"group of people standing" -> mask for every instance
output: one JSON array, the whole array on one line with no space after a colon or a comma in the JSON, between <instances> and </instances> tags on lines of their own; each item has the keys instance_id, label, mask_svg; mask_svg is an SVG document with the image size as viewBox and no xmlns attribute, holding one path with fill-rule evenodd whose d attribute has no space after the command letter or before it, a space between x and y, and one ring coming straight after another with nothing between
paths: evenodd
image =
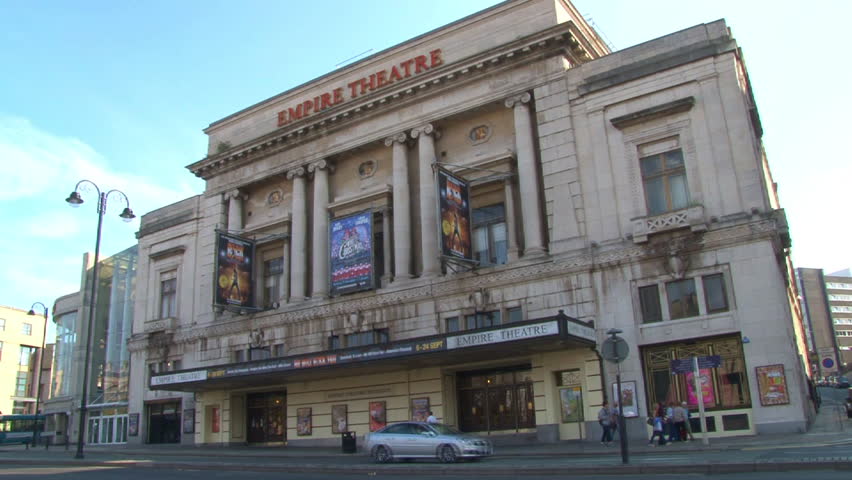
<instances>
[{"instance_id":1,"label":"group of people standing","mask_svg":"<svg viewBox=\"0 0 852 480\"><path fill-rule=\"evenodd\" d=\"M656 408L653 416L648 419L649 426L652 426L653 432L648 444L651 446L655 446L654 439L658 439L658 445L663 446L671 443L675 441L685 441L694 440L689 419L690 415L686 401L678 405L671 401L667 407L663 402L659 402Z\"/></svg>"},{"instance_id":2,"label":"group of people standing","mask_svg":"<svg viewBox=\"0 0 852 480\"><path fill-rule=\"evenodd\" d=\"M656 407L653 416L648 418L648 424L654 430L649 441L649 446L655 446L654 440L657 439L659 445L663 446L676 441L687 441L694 440L690 424L690 414L686 401L677 406L675 402L670 402L667 407L663 402L659 402ZM601 444L607 446L612 444L614 435L618 430L618 423L619 413L617 403L611 407L606 399L598 413L598 422L602 429Z\"/></svg>"}]
</instances>

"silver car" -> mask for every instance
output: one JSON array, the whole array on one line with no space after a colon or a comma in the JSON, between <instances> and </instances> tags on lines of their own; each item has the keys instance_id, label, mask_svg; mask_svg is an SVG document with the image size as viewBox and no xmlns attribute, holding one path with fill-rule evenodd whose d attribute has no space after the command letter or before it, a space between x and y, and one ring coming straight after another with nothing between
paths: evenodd
<instances>
[{"instance_id":1,"label":"silver car","mask_svg":"<svg viewBox=\"0 0 852 480\"><path fill-rule=\"evenodd\" d=\"M493 454L493 447L489 441L473 435L464 434L452 427L441 424L431 424L423 422L403 422L390 425L367 435L365 449L376 462L383 463L389 462L396 458L412 459L417 458L436 458L445 463L451 463L463 458L475 459L488 456Z\"/></svg>"}]
</instances>

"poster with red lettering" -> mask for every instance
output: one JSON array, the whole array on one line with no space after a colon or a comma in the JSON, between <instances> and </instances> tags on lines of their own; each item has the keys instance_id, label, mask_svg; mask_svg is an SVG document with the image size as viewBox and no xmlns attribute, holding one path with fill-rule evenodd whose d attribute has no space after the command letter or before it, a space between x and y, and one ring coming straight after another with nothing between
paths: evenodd
<instances>
[{"instance_id":1,"label":"poster with red lettering","mask_svg":"<svg viewBox=\"0 0 852 480\"><path fill-rule=\"evenodd\" d=\"M473 260L472 254L471 229L471 219L469 199L469 183L460 177L456 176L445 170L438 169L438 181L440 212L440 227L442 250L442 256L468 260Z\"/></svg>"}]
</instances>

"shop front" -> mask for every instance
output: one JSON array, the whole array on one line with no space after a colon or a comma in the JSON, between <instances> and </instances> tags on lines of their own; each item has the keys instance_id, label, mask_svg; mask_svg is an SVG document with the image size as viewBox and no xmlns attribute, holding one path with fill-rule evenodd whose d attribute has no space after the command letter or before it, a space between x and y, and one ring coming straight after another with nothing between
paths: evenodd
<instances>
[{"instance_id":1,"label":"shop front","mask_svg":"<svg viewBox=\"0 0 852 480\"><path fill-rule=\"evenodd\" d=\"M430 411L444 423L457 426L461 431L559 440L560 404L558 397L558 371L566 365L574 367L586 391L600 391L598 363L593 362L594 328L560 313L555 317L370 346L184 371L152 377L152 389L196 391L196 409L200 426L195 443L235 445L275 443L290 445L338 445L343 432L361 436L396 421L425 420ZM595 396L584 404L597 404L601 400Z\"/></svg>"},{"instance_id":2,"label":"shop front","mask_svg":"<svg viewBox=\"0 0 852 480\"><path fill-rule=\"evenodd\" d=\"M181 405L180 401L166 401L168 402L150 403L146 404L148 423L148 436L147 443L154 444L179 443L181 438Z\"/></svg>"}]
</instances>

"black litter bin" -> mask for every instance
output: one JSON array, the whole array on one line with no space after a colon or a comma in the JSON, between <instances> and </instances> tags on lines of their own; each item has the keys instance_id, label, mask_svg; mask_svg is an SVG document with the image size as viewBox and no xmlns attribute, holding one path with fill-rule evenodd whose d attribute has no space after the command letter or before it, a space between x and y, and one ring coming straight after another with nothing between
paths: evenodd
<instances>
[{"instance_id":1,"label":"black litter bin","mask_svg":"<svg viewBox=\"0 0 852 480\"><path fill-rule=\"evenodd\" d=\"M342 453L357 453L356 436L355 432L342 432Z\"/></svg>"}]
</instances>

